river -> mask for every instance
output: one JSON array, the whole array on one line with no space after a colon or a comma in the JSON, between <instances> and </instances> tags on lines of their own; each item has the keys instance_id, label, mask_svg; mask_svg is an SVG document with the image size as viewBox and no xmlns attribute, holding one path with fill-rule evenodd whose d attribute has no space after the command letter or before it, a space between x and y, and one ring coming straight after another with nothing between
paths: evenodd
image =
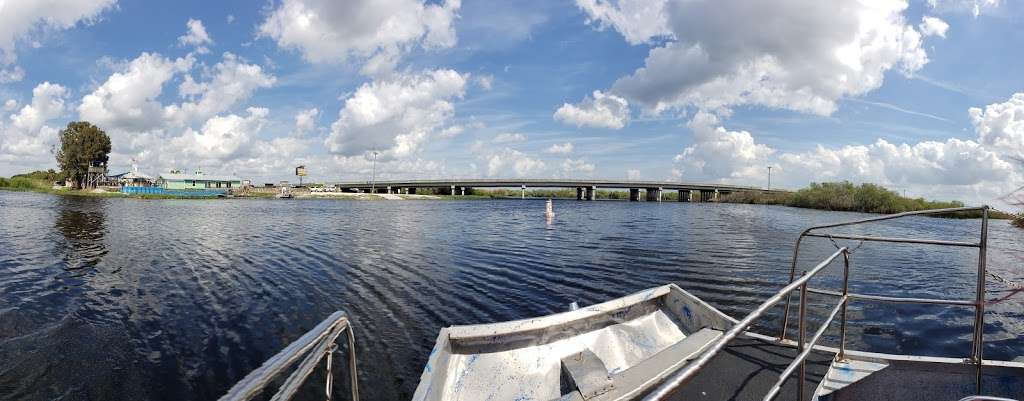
<instances>
[{"instance_id":1,"label":"river","mask_svg":"<svg viewBox=\"0 0 1024 401\"><path fill-rule=\"evenodd\" d=\"M332 312L341 309L350 313L355 329L363 400L402 400L410 398L439 329L449 325L505 321L565 311L573 300L586 306L666 283L675 283L732 316L740 317L786 283L793 242L806 226L859 218L865 215L756 205L555 200L555 218L549 223L543 218L544 202L537 200L450 201L234 200L151 200L75 197L0 190L0 400L64 399L215 400L239 379ZM896 296L973 298L977 249L867 243L851 256L851 289L861 292ZM868 351L945 356L968 356L973 312L962 307L851 303L849 347ZM1011 360L1024 354L1024 298L1024 294L988 306L985 358ZM977 240L980 221L916 217L859 228L856 232L890 236L912 235L955 240ZM1023 282L1024 233L1001 221L991 221L988 269L1007 279ZM808 266L836 249L826 240L809 240L801 266ZM989 299L1009 295L1008 285L989 280ZM837 264L820 282L834 284L840 270ZM778 327L778 318L761 321L760 330ZM811 310L813 316L824 314L824 306Z\"/></svg>"}]
</instances>

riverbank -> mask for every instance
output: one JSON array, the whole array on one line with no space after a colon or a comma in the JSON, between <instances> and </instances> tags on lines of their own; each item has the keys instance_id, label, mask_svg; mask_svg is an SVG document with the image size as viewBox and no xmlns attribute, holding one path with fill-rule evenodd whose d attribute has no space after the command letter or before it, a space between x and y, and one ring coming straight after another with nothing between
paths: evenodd
<instances>
[{"instance_id":1,"label":"riverbank","mask_svg":"<svg viewBox=\"0 0 1024 401\"><path fill-rule=\"evenodd\" d=\"M809 209L887 214L911 211L964 207L963 203L958 201L939 201L904 197L884 187L872 184L855 185L849 182L813 183L808 187L792 192L737 192L721 195L718 202L725 203L781 205ZM431 189L426 189L425 194L374 194L364 193L295 191L295 199L398 200L463 200L518 199L524 195L519 189L471 189L464 195L452 195L436 193ZM75 190L53 186L51 180L30 177L22 175L7 179L0 177L0 190L30 191L72 196L125 197L144 199L219 199L214 197L152 194L126 194L99 189L89 190ZM525 197L535 199L575 199L576 194L574 189L534 189L526 191ZM628 191L598 190L595 195L597 200L627 200L629 195ZM1014 214L992 209L989 216L998 219L1012 219L1016 226L1024 229L1024 214ZM243 191L230 196L235 199L254 198L272 198L276 196L276 191ZM980 212L963 212L939 216L950 218L980 218ZM675 191L668 191L662 195L662 200L668 202L678 201Z\"/></svg>"},{"instance_id":2,"label":"riverbank","mask_svg":"<svg viewBox=\"0 0 1024 401\"><path fill-rule=\"evenodd\" d=\"M825 183L812 183L807 187L793 192L777 193L747 192L726 194L721 198L721 202L752 204L784 205L793 207L834 211L844 211L883 214L890 214L915 211L965 207L963 203L958 201L945 201L927 200L923 198L910 198L902 196L896 192L875 184L867 184L855 185L849 182L829 182ZM981 218L981 211L973 211L938 215L939 217L956 218ZM1024 219L1020 214L1016 215L998 210L990 210L989 217L999 219Z\"/></svg>"}]
</instances>

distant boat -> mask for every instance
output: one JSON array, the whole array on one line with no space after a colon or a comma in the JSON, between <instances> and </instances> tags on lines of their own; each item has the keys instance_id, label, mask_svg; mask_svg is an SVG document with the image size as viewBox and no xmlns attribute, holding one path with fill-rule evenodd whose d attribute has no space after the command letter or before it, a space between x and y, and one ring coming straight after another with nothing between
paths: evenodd
<instances>
[{"instance_id":1,"label":"distant boat","mask_svg":"<svg viewBox=\"0 0 1024 401\"><path fill-rule=\"evenodd\" d=\"M293 195L290 190L289 187L282 187L280 191L276 196L277 198L288 199L293 198Z\"/></svg>"}]
</instances>

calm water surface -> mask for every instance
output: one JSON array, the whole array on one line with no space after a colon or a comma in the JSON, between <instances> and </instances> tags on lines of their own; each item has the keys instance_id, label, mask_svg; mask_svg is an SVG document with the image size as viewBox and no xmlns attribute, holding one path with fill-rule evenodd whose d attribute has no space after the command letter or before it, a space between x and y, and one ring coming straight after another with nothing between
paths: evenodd
<instances>
[{"instance_id":1,"label":"calm water surface","mask_svg":"<svg viewBox=\"0 0 1024 401\"><path fill-rule=\"evenodd\" d=\"M573 300L584 306L666 283L675 283L737 318L785 284L793 243L800 230L811 225L857 218L862 215L749 205L555 201L556 219L546 224L541 201L409 201L399 202L244 200L199 201L78 198L0 191L0 400L58 399L213 400L232 384L335 310L348 310L355 325L363 399L398 400L410 398L439 329L448 325L504 321L564 311ZM977 250L866 244L852 256L852 286L858 292L919 297L972 297ZM973 311L961 308L853 303L849 345L879 352L968 356ZM986 327L987 358L1011 360L1024 354L1024 295L989 306ZM861 228L856 232L890 236L911 235L975 241L980 221L916 218ZM1002 221L992 222L989 270L1020 282L1024 234ZM835 250L827 240L810 240L804 266ZM990 299L1008 295L1007 285L989 281ZM838 268L818 282L835 285ZM778 327L778 319L765 319L762 330ZM823 305L811 315L825 314Z\"/></svg>"}]
</instances>

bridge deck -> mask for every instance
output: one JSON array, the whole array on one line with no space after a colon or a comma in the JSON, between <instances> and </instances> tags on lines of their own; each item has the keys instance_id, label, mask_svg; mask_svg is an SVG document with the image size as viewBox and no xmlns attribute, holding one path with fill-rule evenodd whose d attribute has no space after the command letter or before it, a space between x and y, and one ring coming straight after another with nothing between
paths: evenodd
<instances>
[{"instance_id":1,"label":"bridge deck","mask_svg":"<svg viewBox=\"0 0 1024 401\"><path fill-rule=\"evenodd\" d=\"M395 188L448 188L453 186L457 187L478 188L519 188L523 186L530 188L571 188L586 187L621 189L642 188L655 188L665 190L703 190L710 191L717 190L725 192L732 191L769 191L760 187L732 185L728 184L650 181L610 180L577 180L555 179L453 179L449 180L382 180L374 182L366 181L336 182L330 184L343 188L368 188L374 186L381 188L389 186ZM770 192L780 192L778 189Z\"/></svg>"}]
</instances>

